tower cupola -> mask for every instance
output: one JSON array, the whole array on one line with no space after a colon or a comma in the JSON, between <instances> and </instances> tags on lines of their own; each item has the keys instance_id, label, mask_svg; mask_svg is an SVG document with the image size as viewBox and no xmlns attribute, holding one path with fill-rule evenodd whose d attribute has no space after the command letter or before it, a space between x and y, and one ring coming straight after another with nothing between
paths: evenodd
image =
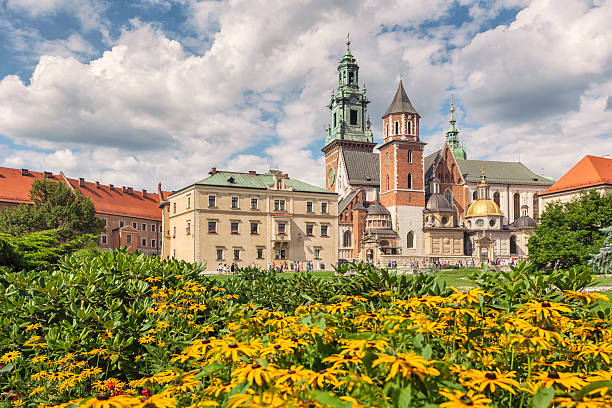
<instances>
[{"instance_id":1,"label":"tower cupola","mask_svg":"<svg viewBox=\"0 0 612 408\"><path fill-rule=\"evenodd\" d=\"M415 109L409 99L403 86L401 78L394 97L390 105L382 117L383 121L383 131L385 143L391 140L408 140L419 141L419 122L420 116Z\"/></svg>"},{"instance_id":2,"label":"tower cupola","mask_svg":"<svg viewBox=\"0 0 612 408\"><path fill-rule=\"evenodd\" d=\"M451 96L451 107L450 109L451 113L449 121L449 128L446 133L446 139L456 159L467 160L467 155L465 151L459 142L459 132L456 126L455 112L454 103Z\"/></svg>"}]
</instances>

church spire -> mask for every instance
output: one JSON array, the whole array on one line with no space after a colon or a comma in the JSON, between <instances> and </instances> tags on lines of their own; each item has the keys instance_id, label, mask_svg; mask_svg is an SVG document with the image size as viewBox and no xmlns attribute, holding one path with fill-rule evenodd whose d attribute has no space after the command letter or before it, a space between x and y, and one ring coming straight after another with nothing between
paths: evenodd
<instances>
[{"instance_id":1,"label":"church spire","mask_svg":"<svg viewBox=\"0 0 612 408\"><path fill-rule=\"evenodd\" d=\"M451 96L450 112L451 112L449 123L449 128L446 133L447 142L451 148L456 159L460 159L463 160L467 159L467 155L464 149L460 146L459 141L459 132L456 126L455 112L454 103L453 97Z\"/></svg>"}]
</instances>

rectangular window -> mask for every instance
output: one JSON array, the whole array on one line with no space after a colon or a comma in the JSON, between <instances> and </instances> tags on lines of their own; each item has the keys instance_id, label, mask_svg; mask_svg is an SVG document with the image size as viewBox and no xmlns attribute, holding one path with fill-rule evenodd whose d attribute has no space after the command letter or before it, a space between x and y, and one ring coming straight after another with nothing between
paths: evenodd
<instances>
[{"instance_id":1,"label":"rectangular window","mask_svg":"<svg viewBox=\"0 0 612 408\"><path fill-rule=\"evenodd\" d=\"M176 207L177 209L176 203L175 201L173 204L173 213L176 213Z\"/></svg>"},{"instance_id":2,"label":"rectangular window","mask_svg":"<svg viewBox=\"0 0 612 408\"><path fill-rule=\"evenodd\" d=\"M107 220L106 218L102 218L104 227L108 226L107 225Z\"/></svg>"},{"instance_id":3,"label":"rectangular window","mask_svg":"<svg viewBox=\"0 0 612 408\"><path fill-rule=\"evenodd\" d=\"M223 258L223 249L218 249L220 248L216 249L216 259L218 260L222 260Z\"/></svg>"},{"instance_id":4,"label":"rectangular window","mask_svg":"<svg viewBox=\"0 0 612 408\"><path fill-rule=\"evenodd\" d=\"M263 248L257 248L257 258L259 259L263 259Z\"/></svg>"},{"instance_id":5,"label":"rectangular window","mask_svg":"<svg viewBox=\"0 0 612 408\"><path fill-rule=\"evenodd\" d=\"M333 128L336 128L337 121L336 120L336 113L334 113L333 116Z\"/></svg>"},{"instance_id":6,"label":"rectangular window","mask_svg":"<svg viewBox=\"0 0 612 408\"><path fill-rule=\"evenodd\" d=\"M307 224L306 227L306 235L308 236L312 236L313 234L313 225L311 224Z\"/></svg>"},{"instance_id":7,"label":"rectangular window","mask_svg":"<svg viewBox=\"0 0 612 408\"><path fill-rule=\"evenodd\" d=\"M285 259L286 253L284 249L280 249L282 250L275 250L275 259Z\"/></svg>"},{"instance_id":8,"label":"rectangular window","mask_svg":"<svg viewBox=\"0 0 612 408\"><path fill-rule=\"evenodd\" d=\"M146 247L147 241L146 239L142 239L141 243L142 247Z\"/></svg>"},{"instance_id":9,"label":"rectangular window","mask_svg":"<svg viewBox=\"0 0 612 408\"><path fill-rule=\"evenodd\" d=\"M137 229L137 223L135 222L133 222L132 225L134 229Z\"/></svg>"},{"instance_id":10,"label":"rectangular window","mask_svg":"<svg viewBox=\"0 0 612 408\"><path fill-rule=\"evenodd\" d=\"M258 209L258 199L256 198L251 198L251 209L254 210Z\"/></svg>"},{"instance_id":11,"label":"rectangular window","mask_svg":"<svg viewBox=\"0 0 612 408\"><path fill-rule=\"evenodd\" d=\"M107 242L107 237L106 235L102 235L101 238L101 242L102 244L106 244Z\"/></svg>"},{"instance_id":12,"label":"rectangular window","mask_svg":"<svg viewBox=\"0 0 612 408\"><path fill-rule=\"evenodd\" d=\"M408 153L408 163L412 163L412 151L409 150Z\"/></svg>"},{"instance_id":13,"label":"rectangular window","mask_svg":"<svg viewBox=\"0 0 612 408\"><path fill-rule=\"evenodd\" d=\"M234 209L238 209L239 207L239 202L238 197L232 197L231 200L231 208Z\"/></svg>"},{"instance_id":14,"label":"rectangular window","mask_svg":"<svg viewBox=\"0 0 612 408\"><path fill-rule=\"evenodd\" d=\"M122 220L120 220L119 223L119 227L121 228L125 226L125 222Z\"/></svg>"},{"instance_id":15,"label":"rectangular window","mask_svg":"<svg viewBox=\"0 0 612 408\"><path fill-rule=\"evenodd\" d=\"M285 234L286 232L286 228L285 230L286 224L282 223L279 223L278 226L278 233L281 234Z\"/></svg>"},{"instance_id":16,"label":"rectangular window","mask_svg":"<svg viewBox=\"0 0 612 408\"><path fill-rule=\"evenodd\" d=\"M321 236L328 236L328 226L326 225L321 225Z\"/></svg>"},{"instance_id":17,"label":"rectangular window","mask_svg":"<svg viewBox=\"0 0 612 408\"><path fill-rule=\"evenodd\" d=\"M209 221L208 224L208 233L216 233L216 224L218 224L214 221Z\"/></svg>"},{"instance_id":18,"label":"rectangular window","mask_svg":"<svg viewBox=\"0 0 612 408\"><path fill-rule=\"evenodd\" d=\"M306 203L306 212L310 213L313 212L313 203L309 201L309 202Z\"/></svg>"},{"instance_id":19,"label":"rectangular window","mask_svg":"<svg viewBox=\"0 0 612 408\"><path fill-rule=\"evenodd\" d=\"M325 202L321 204L321 212L324 214L328 213L327 212L327 202L326 204Z\"/></svg>"},{"instance_id":20,"label":"rectangular window","mask_svg":"<svg viewBox=\"0 0 612 408\"><path fill-rule=\"evenodd\" d=\"M127 234L126 237L126 242L127 244L131 244L132 242L132 236L131 234Z\"/></svg>"},{"instance_id":21,"label":"rectangular window","mask_svg":"<svg viewBox=\"0 0 612 408\"><path fill-rule=\"evenodd\" d=\"M156 230L156 226L157 225L153 224L151 226L151 232L155 232Z\"/></svg>"},{"instance_id":22,"label":"rectangular window","mask_svg":"<svg viewBox=\"0 0 612 408\"><path fill-rule=\"evenodd\" d=\"M240 258L240 250L238 249L234 249L234 255L233 259L235 260L239 260Z\"/></svg>"},{"instance_id":23,"label":"rectangular window","mask_svg":"<svg viewBox=\"0 0 612 408\"><path fill-rule=\"evenodd\" d=\"M208 200L208 206L211 207L216 207L216 197L213 195L209 195Z\"/></svg>"},{"instance_id":24,"label":"rectangular window","mask_svg":"<svg viewBox=\"0 0 612 408\"><path fill-rule=\"evenodd\" d=\"M250 224L251 226L251 234L258 234L258 223L252 223Z\"/></svg>"},{"instance_id":25,"label":"rectangular window","mask_svg":"<svg viewBox=\"0 0 612 408\"><path fill-rule=\"evenodd\" d=\"M146 231L146 224L142 223L144 224L141 224L141 229L142 231Z\"/></svg>"},{"instance_id":26,"label":"rectangular window","mask_svg":"<svg viewBox=\"0 0 612 408\"><path fill-rule=\"evenodd\" d=\"M190 235L190 221L187 221L186 224L186 234L189 235Z\"/></svg>"},{"instance_id":27,"label":"rectangular window","mask_svg":"<svg viewBox=\"0 0 612 408\"><path fill-rule=\"evenodd\" d=\"M355 110L351 109L350 112L350 125L357 125L358 112Z\"/></svg>"},{"instance_id":28,"label":"rectangular window","mask_svg":"<svg viewBox=\"0 0 612 408\"><path fill-rule=\"evenodd\" d=\"M315 249L314 252L314 258L317 259L321 259L320 256L320 252L321 250L319 249Z\"/></svg>"},{"instance_id":29,"label":"rectangular window","mask_svg":"<svg viewBox=\"0 0 612 408\"><path fill-rule=\"evenodd\" d=\"M231 222L231 234L238 234L238 222Z\"/></svg>"},{"instance_id":30,"label":"rectangular window","mask_svg":"<svg viewBox=\"0 0 612 408\"><path fill-rule=\"evenodd\" d=\"M190 208L191 206L191 196L189 195L187 195L187 203L186 208Z\"/></svg>"},{"instance_id":31,"label":"rectangular window","mask_svg":"<svg viewBox=\"0 0 612 408\"><path fill-rule=\"evenodd\" d=\"M274 203L274 210L277 211L284 211L285 209L285 200L275 200Z\"/></svg>"},{"instance_id":32,"label":"rectangular window","mask_svg":"<svg viewBox=\"0 0 612 408\"><path fill-rule=\"evenodd\" d=\"M173 229L173 238L177 237L176 236L176 226L174 226Z\"/></svg>"},{"instance_id":33,"label":"rectangular window","mask_svg":"<svg viewBox=\"0 0 612 408\"><path fill-rule=\"evenodd\" d=\"M157 240L153 239L151 241L151 246L152 248L156 248L156 241Z\"/></svg>"}]
</instances>

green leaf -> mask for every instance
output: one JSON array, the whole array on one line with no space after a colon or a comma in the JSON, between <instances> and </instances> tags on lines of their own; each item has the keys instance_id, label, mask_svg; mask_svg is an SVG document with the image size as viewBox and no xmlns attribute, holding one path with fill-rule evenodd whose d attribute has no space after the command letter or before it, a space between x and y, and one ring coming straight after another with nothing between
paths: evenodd
<instances>
[{"instance_id":1,"label":"green leaf","mask_svg":"<svg viewBox=\"0 0 612 408\"><path fill-rule=\"evenodd\" d=\"M432 348L430 344L428 344L422 349L421 354L424 358L428 360L431 358L432 352Z\"/></svg>"},{"instance_id":2,"label":"green leaf","mask_svg":"<svg viewBox=\"0 0 612 408\"><path fill-rule=\"evenodd\" d=\"M592 382L581 388L579 391L575 392L574 397L575 400L581 400L587 395L591 392L595 390L600 388L607 387L608 389L612 389L612 381L608 380L602 380L600 381Z\"/></svg>"},{"instance_id":3,"label":"green leaf","mask_svg":"<svg viewBox=\"0 0 612 408\"><path fill-rule=\"evenodd\" d=\"M343 402L340 398L336 397L331 393L327 391L313 390L309 394L312 399L320 403L325 406L329 407L344 408L349 408L352 406L352 402Z\"/></svg>"},{"instance_id":4,"label":"green leaf","mask_svg":"<svg viewBox=\"0 0 612 408\"><path fill-rule=\"evenodd\" d=\"M225 366L221 363L217 362L208 365L205 367L198 373L193 377L195 378L199 378L205 376L206 376L212 373L220 370L224 368Z\"/></svg>"},{"instance_id":5,"label":"green leaf","mask_svg":"<svg viewBox=\"0 0 612 408\"><path fill-rule=\"evenodd\" d=\"M410 388L402 388L404 389L394 391L393 396L394 408L408 408L412 406L411 404L412 398L412 393Z\"/></svg>"},{"instance_id":6,"label":"green leaf","mask_svg":"<svg viewBox=\"0 0 612 408\"><path fill-rule=\"evenodd\" d=\"M554 388L539 388L535 395L533 397L533 404L534 408L547 408L552 400L554 396Z\"/></svg>"}]
</instances>

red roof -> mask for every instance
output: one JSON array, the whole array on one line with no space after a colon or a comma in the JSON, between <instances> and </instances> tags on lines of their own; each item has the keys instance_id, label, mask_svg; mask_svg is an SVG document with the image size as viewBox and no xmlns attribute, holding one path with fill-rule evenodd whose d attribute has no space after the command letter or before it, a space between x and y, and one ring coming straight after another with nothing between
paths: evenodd
<instances>
[{"instance_id":1,"label":"red roof","mask_svg":"<svg viewBox=\"0 0 612 408\"><path fill-rule=\"evenodd\" d=\"M612 159L601 157L587 155L575 165L564 175L547 190L539 194L540 196L550 194L603 185L607 184L612 185Z\"/></svg>"},{"instance_id":2,"label":"red roof","mask_svg":"<svg viewBox=\"0 0 612 408\"><path fill-rule=\"evenodd\" d=\"M157 193L138 191L122 187L116 187L110 188L110 186L78 179L65 178L61 175L0 167L0 202L15 203L30 203L29 194L32 183L37 179L42 179L46 177L53 180L65 182L67 180L71 186L93 201L97 213L104 214L126 216L145 219L161 221L160 199ZM167 197L166 192L161 193Z\"/></svg>"}]
</instances>

